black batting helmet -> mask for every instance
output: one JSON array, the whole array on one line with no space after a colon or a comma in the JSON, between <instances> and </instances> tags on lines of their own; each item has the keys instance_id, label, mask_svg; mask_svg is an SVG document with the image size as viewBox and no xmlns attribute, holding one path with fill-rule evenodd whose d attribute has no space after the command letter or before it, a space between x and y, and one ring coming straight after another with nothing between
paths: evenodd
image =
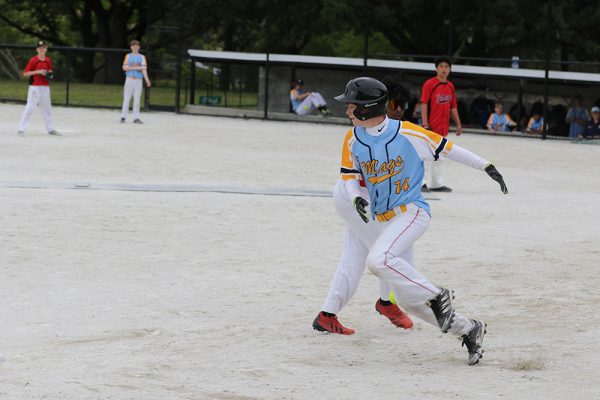
<instances>
[{"instance_id":1,"label":"black batting helmet","mask_svg":"<svg viewBox=\"0 0 600 400\"><path fill-rule=\"evenodd\" d=\"M386 110L388 94L386 86L381 82L373 78L367 77L361 77L350 80L347 84L344 94L335 97L336 100L345 103L357 104L353 114L356 118L362 121L386 114Z\"/></svg>"}]
</instances>

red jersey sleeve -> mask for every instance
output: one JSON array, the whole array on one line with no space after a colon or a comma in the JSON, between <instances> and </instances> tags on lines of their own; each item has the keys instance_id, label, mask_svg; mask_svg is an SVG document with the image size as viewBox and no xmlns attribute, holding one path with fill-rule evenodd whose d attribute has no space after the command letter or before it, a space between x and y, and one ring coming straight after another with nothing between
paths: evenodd
<instances>
[{"instance_id":1,"label":"red jersey sleeve","mask_svg":"<svg viewBox=\"0 0 600 400\"><path fill-rule=\"evenodd\" d=\"M48 70L51 71L53 71L53 65L52 60L48 57L46 57L46 58L49 68Z\"/></svg>"},{"instance_id":2,"label":"red jersey sleeve","mask_svg":"<svg viewBox=\"0 0 600 400\"><path fill-rule=\"evenodd\" d=\"M452 95L451 106L450 108L452 109L457 108L457 101L455 93L455 89L454 85L450 82L448 81L449 84L452 90Z\"/></svg>"},{"instance_id":3,"label":"red jersey sleeve","mask_svg":"<svg viewBox=\"0 0 600 400\"><path fill-rule=\"evenodd\" d=\"M422 89L421 102L427 104L429 101L431 97L431 80L427 80L423 85Z\"/></svg>"},{"instance_id":4,"label":"red jersey sleeve","mask_svg":"<svg viewBox=\"0 0 600 400\"><path fill-rule=\"evenodd\" d=\"M33 71L35 66L37 62L37 56L35 56L31 58L27 64L24 70L24 73L28 72Z\"/></svg>"}]
</instances>

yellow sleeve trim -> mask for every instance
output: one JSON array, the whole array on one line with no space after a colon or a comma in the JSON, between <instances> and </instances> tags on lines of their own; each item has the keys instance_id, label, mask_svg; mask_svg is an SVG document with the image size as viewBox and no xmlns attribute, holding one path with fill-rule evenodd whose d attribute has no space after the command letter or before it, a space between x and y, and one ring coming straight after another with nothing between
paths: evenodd
<instances>
[{"instance_id":1,"label":"yellow sleeve trim","mask_svg":"<svg viewBox=\"0 0 600 400\"><path fill-rule=\"evenodd\" d=\"M402 125L401 133L406 135L416 137L426 141L433 150L437 150L439 146L444 138L440 135L432 131L427 130L415 124L403 120ZM447 139L442 151L445 154L451 150L453 146L453 142Z\"/></svg>"},{"instance_id":2,"label":"yellow sleeve trim","mask_svg":"<svg viewBox=\"0 0 600 400\"><path fill-rule=\"evenodd\" d=\"M351 147L354 140L353 129L350 129L347 133L344 139L342 150L341 167L348 169L354 169L354 163L351 152Z\"/></svg>"},{"instance_id":3,"label":"yellow sleeve trim","mask_svg":"<svg viewBox=\"0 0 600 400\"><path fill-rule=\"evenodd\" d=\"M414 131L415 131L424 135L434 143L439 145L442 139L442 136L432 131L427 130L420 126L416 125L416 124L405 121L403 121L402 124L402 130L407 129Z\"/></svg>"}]
</instances>

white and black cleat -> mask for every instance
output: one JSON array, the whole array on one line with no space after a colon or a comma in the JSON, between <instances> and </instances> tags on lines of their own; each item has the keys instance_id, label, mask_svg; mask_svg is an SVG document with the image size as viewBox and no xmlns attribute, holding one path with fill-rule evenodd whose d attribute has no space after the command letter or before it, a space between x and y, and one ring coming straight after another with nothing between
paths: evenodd
<instances>
[{"instance_id":1,"label":"white and black cleat","mask_svg":"<svg viewBox=\"0 0 600 400\"><path fill-rule=\"evenodd\" d=\"M452 304L452 301L454 297L453 291L445 288L440 288L441 291L437 297L429 301L429 305L434 313L440 328L443 333L447 333L452 325L455 315L455 311Z\"/></svg>"},{"instance_id":2,"label":"white and black cleat","mask_svg":"<svg viewBox=\"0 0 600 400\"><path fill-rule=\"evenodd\" d=\"M462 336L462 346L466 345L468 352L468 366L476 365L483 356L483 351L482 346L483 338L486 332L486 323L482 321L478 320L470 320L473 322L474 326L469 333Z\"/></svg>"}]
</instances>

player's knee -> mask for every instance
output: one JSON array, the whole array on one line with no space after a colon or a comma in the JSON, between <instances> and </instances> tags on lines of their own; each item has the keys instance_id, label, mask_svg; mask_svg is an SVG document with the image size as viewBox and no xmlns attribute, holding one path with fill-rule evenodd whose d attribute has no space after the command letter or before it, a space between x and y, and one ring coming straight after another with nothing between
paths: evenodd
<instances>
[{"instance_id":1,"label":"player's knee","mask_svg":"<svg viewBox=\"0 0 600 400\"><path fill-rule=\"evenodd\" d=\"M369 269L373 274L378 275L383 267L385 269L385 254L381 252L371 249L367 257L366 264Z\"/></svg>"}]
</instances>

